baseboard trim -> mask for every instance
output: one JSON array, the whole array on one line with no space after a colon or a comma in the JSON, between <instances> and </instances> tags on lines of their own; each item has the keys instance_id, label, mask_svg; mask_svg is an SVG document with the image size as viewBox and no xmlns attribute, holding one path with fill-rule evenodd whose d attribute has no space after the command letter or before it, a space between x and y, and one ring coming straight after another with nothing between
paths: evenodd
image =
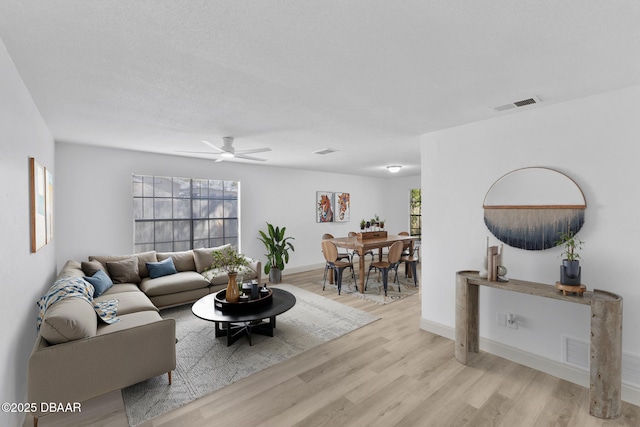
<instances>
[{"instance_id":1,"label":"baseboard trim","mask_svg":"<svg viewBox=\"0 0 640 427\"><path fill-rule=\"evenodd\" d=\"M481 350L545 373L581 386L589 388L590 382L590 376L588 371L576 368L567 364L530 353L517 348L506 345L505 344L481 337L479 344ZM421 318L420 323L421 329L455 341L455 329L451 327ZM622 386L622 400L629 403L640 406L640 389L623 383Z\"/></svg>"},{"instance_id":2,"label":"baseboard trim","mask_svg":"<svg viewBox=\"0 0 640 427\"><path fill-rule=\"evenodd\" d=\"M288 274L292 274L301 273L313 270L322 269L324 268L326 263L321 263L302 266L294 267L286 267L286 268L282 273L283 278ZM267 277L268 279L268 274Z\"/></svg>"}]
</instances>

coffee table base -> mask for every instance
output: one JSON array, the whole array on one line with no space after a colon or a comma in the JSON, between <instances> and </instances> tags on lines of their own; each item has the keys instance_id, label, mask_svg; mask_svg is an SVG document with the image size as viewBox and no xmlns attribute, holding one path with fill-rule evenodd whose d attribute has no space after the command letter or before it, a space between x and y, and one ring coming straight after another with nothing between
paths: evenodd
<instances>
[{"instance_id":1,"label":"coffee table base","mask_svg":"<svg viewBox=\"0 0 640 427\"><path fill-rule=\"evenodd\" d=\"M230 346L243 336L247 336L250 346L252 345L252 334L254 334L273 337L273 330L276 326L276 320L275 315L269 318L255 321L243 322L215 322L215 337L217 338L227 336L227 346Z\"/></svg>"}]
</instances>

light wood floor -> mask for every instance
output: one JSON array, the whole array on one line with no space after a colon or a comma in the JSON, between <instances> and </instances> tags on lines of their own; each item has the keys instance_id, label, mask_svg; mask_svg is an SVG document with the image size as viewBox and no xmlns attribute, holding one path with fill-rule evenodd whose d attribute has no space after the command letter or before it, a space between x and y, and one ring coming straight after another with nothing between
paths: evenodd
<instances>
[{"instance_id":1,"label":"light wood floor","mask_svg":"<svg viewBox=\"0 0 640 427\"><path fill-rule=\"evenodd\" d=\"M283 281L379 316L380 320L239 381L216 392L143 424L144 427L222 426L450 426L640 426L640 408L623 402L621 418L605 421L588 414L588 389L486 353L474 354L467 367L454 360L452 341L419 329L420 311L420 295L415 295L382 307L348 295L323 290L316 283L322 276L322 270L285 276ZM83 413L70 416L47 416L40 419L40 427L78 425L115 427L128 426L120 392L114 392L83 404ZM31 426L31 418L27 417L24 426Z\"/></svg>"}]
</instances>

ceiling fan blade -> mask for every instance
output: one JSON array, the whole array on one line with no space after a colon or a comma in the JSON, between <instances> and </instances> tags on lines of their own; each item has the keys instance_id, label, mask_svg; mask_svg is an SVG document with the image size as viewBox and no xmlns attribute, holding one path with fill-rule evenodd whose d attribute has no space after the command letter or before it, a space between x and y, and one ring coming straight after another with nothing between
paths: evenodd
<instances>
[{"instance_id":1,"label":"ceiling fan blade","mask_svg":"<svg viewBox=\"0 0 640 427\"><path fill-rule=\"evenodd\" d=\"M253 154L258 153L271 151L271 149L269 148L261 148L257 149L241 150L236 150L235 153L236 155Z\"/></svg>"},{"instance_id":2,"label":"ceiling fan blade","mask_svg":"<svg viewBox=\"0 0 640 427\"><path fill-rule=\"evenodd\" d=\"M195 151L179 150L175 150L175 152L182 153L201 154L216 156L220 155L218 154L220 153L214 153L210 151Z\"/></svg>"},{"instance_id":3,"label":"ceiling fan blade","mask_svg":"<svg viewBox=\"0 0 640 427\"><path fill-rule=\"evenodd\" d=\"M216 146L210 142L205 140L201 140L201 141L215 151L216 154L224 153L225 151Z\"/></svg>"},{"instance_id":4,"label":"ceiling fan blade","mask_svg":"<svg viewBox=\"0 0 640 427\"><path fill-rule=\"evenodd\" d=\"M235 154L234 158L239 158L247 160L258 161L264 162L266 159L259 158L242 154Z\"/></svg>"}]
</instances>

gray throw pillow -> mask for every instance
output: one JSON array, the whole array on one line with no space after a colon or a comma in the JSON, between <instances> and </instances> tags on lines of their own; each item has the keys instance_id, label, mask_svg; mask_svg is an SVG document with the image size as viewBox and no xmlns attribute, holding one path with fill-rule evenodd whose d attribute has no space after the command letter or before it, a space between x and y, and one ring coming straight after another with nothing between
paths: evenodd
<instances>
[{"instance_id":1,"label":"gray throw pillow","mask_svg":"<svg viewBox=\"0 0 640 427\"><path fill-rule=\"evenodd\" d=\"M197 273L202 273L202 272L210 269L213 261L212 251L216 250L220 250L226 247L231 246L230 244L226 244L221 246L210 248L201 248L193 250L194 254L194 259Z\"/></svg>"},{"instance_id":2,"label":"gray throw pillow","mask_svg":"<svg viewBox=\"0 0 640 427\"><path fill-rule=\"evenodd\" d=\"M196 268L194 258L194 253L192 249L187 251L161 253L157 253L157 257L158 261L162 261L168 258L172 258L176 269L178 272L189 271L196 271Z\"/></svg>"},{"instance_id":3,"label":"gray throw pillow","mask_svg":"<svg viewBox=\"0 0 640 427\"><path fill-rule=\"evenodd\" d=\"M133 257L124 260L111 262L106 263L109 274L114 284L121 283L140 283L141 279L139 274L138 263L138 257Z\"/></svg>"},{"instance_id":4,"label":"gray throw pillow","mask_svg":"<svg viewBox=\"0 0 640 427\"><path fill-rule=\"evenodd\" d=\"M85 276L93 277L92 276L98 271L103 271L103 272L108 274L105 267L99 261L95 260L93 261L84 261L81 263L81 267L83 271Z\"/></svg>"}]
</instances>

